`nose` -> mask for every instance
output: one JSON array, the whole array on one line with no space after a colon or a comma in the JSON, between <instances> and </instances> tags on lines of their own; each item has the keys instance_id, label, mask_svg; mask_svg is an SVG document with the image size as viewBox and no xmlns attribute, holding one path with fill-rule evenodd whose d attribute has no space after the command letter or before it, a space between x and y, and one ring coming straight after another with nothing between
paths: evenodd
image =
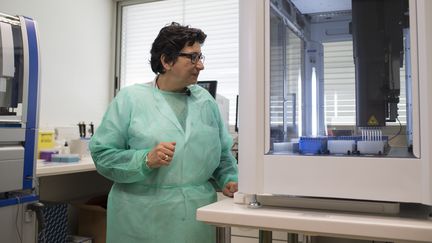
<instances>
[{"instance_id":1,"label":"nose","mask_svg":"<svg viewBox=\"0 0 432 243\"><path fill-rule=\"evenodd\" d=\"M203 70L204 69L204 65L202 60L199 60L196 64L196 68L199 70Z\"/></svg>"}]
</instances>

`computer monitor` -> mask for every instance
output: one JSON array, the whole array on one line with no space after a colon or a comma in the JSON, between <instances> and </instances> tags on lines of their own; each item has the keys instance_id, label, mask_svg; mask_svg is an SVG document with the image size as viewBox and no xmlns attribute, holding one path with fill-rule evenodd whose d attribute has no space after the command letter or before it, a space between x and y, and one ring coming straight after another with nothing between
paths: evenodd
<instances>
[{"instance_id":1,"label":"computer monitor","mask_svg":"<svg viewBox=\"0 0 432 243\"><path fill-rule=\"evenodd\" d=\"M196 83L205 89L216 99L217 82L218 81L212 80L214 81L199 81Z\"/></svg>"}]
</instances>

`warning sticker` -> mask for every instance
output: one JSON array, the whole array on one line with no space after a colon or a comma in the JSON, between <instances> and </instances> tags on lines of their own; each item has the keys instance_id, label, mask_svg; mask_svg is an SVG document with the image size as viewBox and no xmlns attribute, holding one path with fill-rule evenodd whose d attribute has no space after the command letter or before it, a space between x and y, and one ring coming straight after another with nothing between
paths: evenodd
<instances>
[{"instance_id":1,"label":"warning sticker","mask_svg":"<svg viewBox=\"0 0 432 243\"><path fill-rule=\"evenodd\" d=\"M369 119L367 123L369 126L375 126L379 125L378 121L374 115L372 115Z\"/></svg>"}]
</instances>

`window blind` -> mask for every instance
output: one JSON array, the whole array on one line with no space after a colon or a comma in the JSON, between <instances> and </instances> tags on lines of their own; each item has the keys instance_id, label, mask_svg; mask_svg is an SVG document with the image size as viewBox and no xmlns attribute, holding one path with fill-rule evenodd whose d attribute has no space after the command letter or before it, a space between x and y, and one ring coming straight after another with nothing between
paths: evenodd
<instances>
[{"instance_id":1,"label":"window blind","mask_svg":"<svg viewBox=\"0 0 432 243\"><path fill-rule=\"evenodd\" d=\"M324 76L325 114L326 124L333 125L353 125L356 123L355 110L355 72L352 41L343 41L339 42L334 42L324 43ZM398 105L398 109L399 119L402 124L406 123L405 69L403 66L400 71L400 101ZM387 123L390 125L398 125L398 123Z\"/></svg>"},{"instance_id":2,"label":"window blind","mask_svg":"<svg viewBox=\"0 0 432 243\"><path fill-rule=\"evenodd\" d=\"M151 69L149 62L151 45L161 28L174 21L184 25L202 29L207 34L207 38L201 50L205 56L204 70L200 72L199 80L218 80L217 93L229 99L230 106L229 113L229 122L232 126L235 122L236 97L238 93L239 71L238 47L239 43L239 0L165 0L163 1L144 1L140 3L124 1L119 13L121 17L120 56L120 88L137 83L145 83L153 80L155 76Z\"/></svg>"},{"instance_id":3,"label":"window blind","mask_svg":"<svg viewBox=\"0 0 432 243\"><path fill-rule=\"evenodd\" d=\"M270 120L271 126L287 125L291 127L296 127L299 120L299 112L301 101L299 100L298 87L299 80L302 68L303 43L300 38L283 23L281 18L272 13L271 17L270 40L270 80L271 84L270 95Z\"/></svg>"}]
</instances>

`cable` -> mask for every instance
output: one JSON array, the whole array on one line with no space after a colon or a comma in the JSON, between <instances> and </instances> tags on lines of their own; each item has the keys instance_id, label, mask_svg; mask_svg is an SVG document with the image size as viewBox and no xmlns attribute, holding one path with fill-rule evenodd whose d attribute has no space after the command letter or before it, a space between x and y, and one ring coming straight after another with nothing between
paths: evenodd
<instances>
[{"instance_id":1,"label":"cable","mask_svg":"<svg viewBox=\"0 0 432 243\"><path fill-rule=\"evenodd\" d=\"M41 242L45 243L46 241L46 237L45 232L46 228L44 214L43 210L44 206L44 204L40 202L36 202L29 204L27 207L27 209L33 211L36 215L37 222L38 226L37 229L39 242Z\"/></svg>"},{"instance_id":2,"label":"cable","mask_svg":"<svg viewBox=\"0 0 432 243\"><path fill-rule=\"evenodd\" d=\"M36 177L28 176L30 177L26 177L26 179L31 179L33 181L34 185L32 189L32 192L38 194L39 194L39 182L37 178Z\"/></svg>"},{"instance_id":3,"label":"cable","mask_svg":"<svg viewBox=\"0 0 432 243\"><path fill-rule=\"evenodd\" d=\"M38 234L38 239L40 235L40 241L38 242L46 243L46 241L45 228L40 232Z\"/></svg>"},{"instance_id":4,"label":"cable","mask_svg":"<svg viewBox=\"0 0 432 243\"><path fill-rule=\"evenodd\" d=\"M19 238L19 241L22 243L22 238L19 228L18 220L20 209L21 201L20 203L20 198L17 196L14 197L17 199L17 206L16 221L15 225L16 227L17 234Z\"/></svg>"},{"instance_id":5,"label":"cable","mask_svg":"<svg viewBox=\"0 0 432 243\"><path fill-rule=\"evenodd\" d=\"M399 123L399 131L392 137L387 141L390 141L399 135L400 135L400 134L402 130L402 125L399 119L397 117L396 119Z\"/></svg>"}]
</instances>

